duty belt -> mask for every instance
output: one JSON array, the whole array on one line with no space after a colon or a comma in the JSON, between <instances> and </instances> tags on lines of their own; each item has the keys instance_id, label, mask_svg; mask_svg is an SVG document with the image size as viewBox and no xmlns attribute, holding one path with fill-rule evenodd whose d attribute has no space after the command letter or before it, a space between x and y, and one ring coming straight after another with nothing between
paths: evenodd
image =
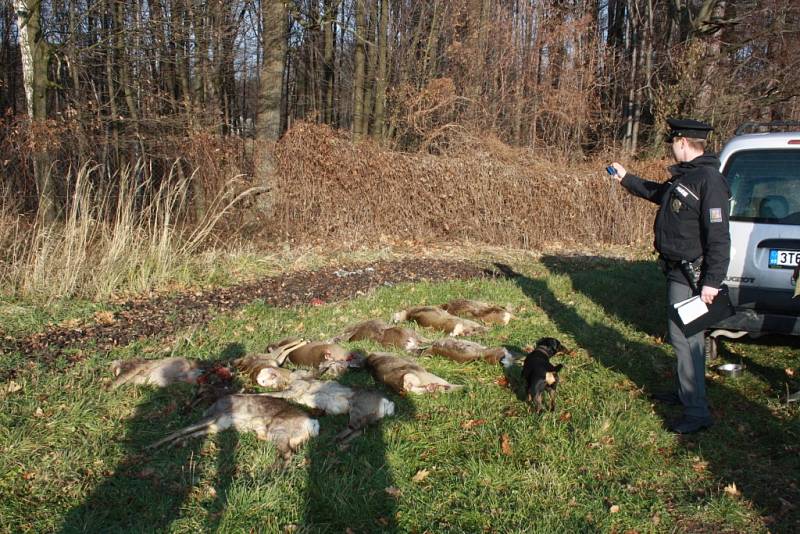
<instances>
[{"instance_id":1,"label":"duty belt","mask_svg":"<svg viewBox=\"0 0 800 534\"><path fill-rule=\"evenodd\" d=\"M666 275L670 271L677 269L683 274L693 292L696 293L699 291L698 285L701 273L702 256L692 261L686 260L670 260L659 254L658 262L662 270Z\"/></svg>"}]
</instances>

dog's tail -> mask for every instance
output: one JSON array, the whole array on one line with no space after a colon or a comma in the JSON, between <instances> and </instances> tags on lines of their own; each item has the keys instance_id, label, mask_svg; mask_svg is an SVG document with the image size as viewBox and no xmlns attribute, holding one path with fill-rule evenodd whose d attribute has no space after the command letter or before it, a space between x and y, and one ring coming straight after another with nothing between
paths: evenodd
<instances>
[{"instance_id":1,"label":"dog's tail","mask_svg":"<svg viewBox=\"0 0 800 534\"><path fill-rule=\"evenodd\" d=\"M563 364L557 364L556 366L552 367L552 372L558 373L559 372L560 372L563 367Z\"/></svg>"}]
</instances>

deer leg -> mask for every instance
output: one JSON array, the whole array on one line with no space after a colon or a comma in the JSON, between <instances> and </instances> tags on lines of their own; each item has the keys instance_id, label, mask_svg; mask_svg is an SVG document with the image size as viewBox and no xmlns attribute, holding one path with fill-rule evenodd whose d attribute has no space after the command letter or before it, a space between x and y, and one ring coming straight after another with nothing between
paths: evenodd
<instances>
[{"instance_id":1,"label":"deer leg","mask_svg":"<svg viewBox=\"0 0 800 534\"><path fill-rule=\"evenodd\" d=\"M146 447L146 449L151 450L172 442L182 441L191 437L202 435L212 432L213 421L205 420L193 425L189 426L172 433L158 441Z\"/></svg>"},{"instance_id":2,"label":"deer leg","mask_svg":"<svg viewBox=\"0 0 800 534\"><path fill-rule=\"evenodd\" d=\"M300 340L283 346L277 347L270 353L275 359L278 365L278 366L282 366L289 354L293 351L307 344L308 342L304 340Z\"/></svg>"}]
</instances>

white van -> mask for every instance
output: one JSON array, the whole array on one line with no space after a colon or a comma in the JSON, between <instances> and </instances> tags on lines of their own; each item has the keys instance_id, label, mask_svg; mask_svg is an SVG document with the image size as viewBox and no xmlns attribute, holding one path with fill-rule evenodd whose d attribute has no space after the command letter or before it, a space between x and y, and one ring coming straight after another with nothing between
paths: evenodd
<instances>
[{"instance_id":1,"label":"white van","mask_svg":"<svg viewBox=\"0 0 800 534\"><path fill-rule=\"evenodd\" d=\"M729 287L731 300L736 310L735 315L721 322L710 331L706 343L707 356L714 358L717 354L717 337L722 336L734 338L772 333L800 335L800 297L793 298L800 255L800 121L760 124L749 123L739 128L720 154L721 171L729 183L732 195L730 216L731 258L725 284ZM757 130L763 133L744 133Z\"/></svg>"}]
</instances>

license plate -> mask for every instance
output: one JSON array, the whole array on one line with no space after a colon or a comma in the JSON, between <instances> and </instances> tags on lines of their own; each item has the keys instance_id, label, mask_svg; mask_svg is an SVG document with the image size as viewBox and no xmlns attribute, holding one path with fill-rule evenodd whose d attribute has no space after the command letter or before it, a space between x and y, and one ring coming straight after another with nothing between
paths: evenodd
<instances>
[{"instance_id":1,"label":"license plate","mask_svg":"<svg viewBox=\"0 0 800 534\"><path fill-rule=\"evenodd\" d=\"M771 249L769 257L769 268L793 268L800 264L800 251L796 250L789 250Z\"/></svg>"}]
</instances>

